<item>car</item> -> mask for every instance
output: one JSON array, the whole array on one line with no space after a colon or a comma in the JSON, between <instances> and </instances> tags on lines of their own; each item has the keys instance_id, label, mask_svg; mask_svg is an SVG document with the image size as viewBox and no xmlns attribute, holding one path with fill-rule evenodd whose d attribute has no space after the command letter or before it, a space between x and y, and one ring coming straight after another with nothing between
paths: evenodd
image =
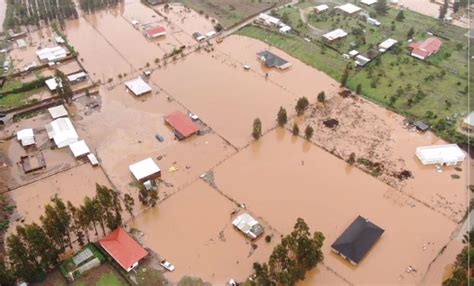
<instances>
[{"instance_id":1,"label":"car","mask_svg":"<svg viewBox=\"0 0 474 286\"><path fill-rule=\"evenodd\" d=\"M164 137L161 135L157 133L155 136L155 137L159 142L163 142L164 141Z\"/></svg>"},{"instance_id":2,"label":"car","mask_svg":"<svg viewBox=\"0 0 474 286\"><path fill-rule=\"evenodd\" d=\"M190 112L188 115L193 121L197 121L199 118L197 115Z\"/></svg>"},{"instance_id":3,"label":"car","mask_svg":"<svg viewBox=\"0 0 474 286\"><path fill-rule=\"evenodd\" d=\"M175 270L175 266L168 261L164 259L163 258L160 262L160 265L167 270L171 272Z\"/></svg>"}]
</instances>

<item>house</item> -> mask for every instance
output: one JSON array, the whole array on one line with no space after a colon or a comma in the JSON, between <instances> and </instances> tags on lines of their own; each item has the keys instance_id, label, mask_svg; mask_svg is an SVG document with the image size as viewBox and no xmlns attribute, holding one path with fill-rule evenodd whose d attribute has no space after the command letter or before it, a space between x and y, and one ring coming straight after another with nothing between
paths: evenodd
<instances>
[{"instance_id":1,"label":"house","mask_svg":"<svg viewBox=\"0 0 474 286\"><path fill-rule=\"evenodd\" d=\"M135 163L129 166L130 171L134 177L138 182L143 183L150 180L154 180L160 177L161 175L161 171L158 165L154 162L152 158L148 158L141 161Z\"/></svg>"},{"instance_id":2,"label":"house","mask_svg":"<svg viewBox=\"0 0 474 286\"><path fill-rule=\"evenodd\" d=\"M371 61L371 59L360 54L355 57L355 62L356 66L363 67Z\"/></svg>"},{"instance_id":3,"label":"house","mask_svg":"<svg viewBox=\"0 0 474 286\"><path fill-rule=\"evenodd\" d=\"M23 39L19 39L16 41L17 43L18 48L23 49L27 47L27 44L25 40Z\"/></svg>"},{"instance_id":4,"label":"house","mask_svg":"<svg viewBox=\"0 0 474 286\"><path fill-rule=\"evenodd\" d=\"M281 21L281 20L275 17L271 16L267 14L261 13L256 20L257 23L259 23L263 24L267 26L273 26L277 27L280 25Z\"/></svg>"},{"instance_id":5,"label":"house","mask_svg":"<svg viewBox=\"0 0 474 286\"><path fill-rule=\"evenodd\" d=\"M84 140L80 140L69 145L69 147L75 158L78 159L87 156L90 152L90 150Z\"/></svg>"},{"instance_id":6,"label":"house","mask_svg":"<svg viewBox=\"0 0 474 286\"><path fill-rule=\"evenodd\" d=\"M53 62L61 59L66 58L69 53L64 47L59 46L55 46L55 47L48 48L44 48L40 50L39 49L36 53L40 61L45 62Z\"/></svg>"},{"instance_id":7,"label":"house","mask_svg":"<svg viewBox=\"0 0 474 286\"><path fill-rule=\"evenodd\" d=\"M319 5L315 7L314 6L314 11L317 13L321 13L328 10L329 8L329 6L325 4L321 4L323 5Z\"/></svg>"},{"instance_id":8,"label":"house","mask_svg":"<svg viewBox=\"0 0 474 286\"><path fill-rule=\"evenodd\" d=\"M365 5L370 6L378 2L378 0L360 0L360 3Z\"/></svg>"},{"instance_id":9,"label":"house","mask_svg":"<svg viewBox=\"0 0 474 286\"><path fill-rule=\"evenodd\" d=\"M55 91L58 85L58 83L55 77L54 77L47 79L45 82L46 85L50 91Z\"/></svg>"},{"instance_id":10,"label":"house","mask_svg":"<svg viewBox=\"0 0 474 286\"><path fill-rule=\"evenodd\" d=\"M20 163L22 166L23 170L25 174L38 170L46 168L44 157L42 153L43 152L35 152L35 153L20 157Z\"/></svg>"},{"instance_id":11,"label":"house","mask_svg":"<svg viewBox=\"0 0 474 286\"><path fill-rule=\"evenodd\" d=\"M256 239L257 238L261 235L263 234L264 230L263 226L256 221L253 217L246 213L245 213L236 217L232 222L233 225L243 233L247 236L252 239Z\"/></svg>"},{"instance_id":12,"label":"house","mask_svg":"<svg viewBox=\"0 0 474 286\"><path fill-rule=\"evenodd\" d=\"M392 47L397 43L397 40L391 39L393 38L389 38L387 39L378 45L379 51L380 52L382 53L388 50Z\"/></svg>"},{"instance_id":13,"label":"house","mask_svg":"<svg viewBox=\"0 0 474 286\"><path fill-rule=\"evenodd\" d=\"M48 111L53 119L56 119L62 117L66 117L68 116L68 112L67 111L63 105L57 105L59 106L55 106L48 109Z\"/></svg>"},{"instance_id":14,"label":"house","mask_svg":"<svg viewBox=\"0 0 474 286\"><path fill-rule=\"evenodd\" d=\"M474 111L469 114L469 115L464 118L461 124L461 128L469 132L470 132L474 131Z\"/></svg>"},{"instance_id":15,"label":"house","mask_svg":"<svg viewBox=\"0 0 474 286\"><path fill-rule=\"evenodd\" d=\"M422 121L418 121L420 120L413 122L413 127L414 125L416 129L422 132L424 132L428 130L429 129L429 125L428 125Z\"/></svg>"},{"instance_id":16,"label":"house","mask_svg":"<svg viewBox=\"0 0 474 286\"><path fill-rule=\"evenodd\" d=\"M200 42L206 39L206 36L205 36L198 32L196 32L192 34L193 38L197 41Z\"/></svg>"},{"instance_id":17,"label":"house","mask_svg":"<svg viewBox=\"0 0 474 286\"><path fill-rule=\"evenodd\" d=\"M349 58L353 58L359 54L360 53L356 50L351 50L352 51L349 51L348 55L351 57Z\"/></svg>"},{"instance_id":18,"label":"house","mask_svg":"<svg viewBox=\"0 0 474 286\"><path fill-rule=\"evenodd\" d=\"M279 69L283 70L288 68L292 65L287 61L268 51L264 51L257 53L257 55L258 59L264 63L269 68L277 67Z\"/></svg>"},{"instance_id":19,"label":"house","mask_svg":"<svg viewBox=\"0 0 474 286\"><path fill-rule=\"evenodd\" d=\"M379 27L381 24L378 20L370 17L367 17L366 20L367 23L377 27Z\"/></svg>"},{"instance_id":20,"label":"house","mask_svg":"<svg viewBox=\"0 0 474 286\"><path fill-rule=\"evenodd\" d=\"M180 140L187 138L195 134L199 133L199 127L186 115L179 111L175 111L165 117L165 123L169 125L173 130L176 137Z\"/></svg>"},{"instance_id":21,"label":"house","mask_svg":"<svg viewBox=\"0 0 474 286\"><path fill-rule=\"evenodd\" d=\"M68 146L73 143L78 141L79 137L71 121L68 117L62 117L56 119L50 123L45 126L49 139L53 140L58 148L62 148Z\"/></svg>"},{"instance_id":22,"label":"house","mask_svg":"<svg viewBox=\"0 0 474 286\"><path fill-rule=\"evenodd\" d=\"M72 84L80 82L87 80L88 76L84 71L82 71L80 72L74 73L67 76L68 81Z\"/></svg>"},{"instance_id":23,"label":"house","mask_svg":"<svg viewBox=\"0 0 474 286\"><path fill-rule=\"evenodd\" d=\"M409 49L411 49L411 56L412 56L419 59L424 60L432 55L437 53L440 49L443 43L440 39L435 37L431 37L420 43L412 43L409 45Z\"/></svg>"},{"instance_id":24,"label":"house","mask_svg":"<svg viewBox=\"0 0 474 286\"><path fill-rule=\"evenodd\" d=\"M204 35L208 38L211 38L215 36L216 34L217 36L217 32L215 31L211 31L207 33Z\"/></svg>"},{"instance_id":25,"label":"house","mask_svg":"<svg viewBox=\"0 0 474 286\"><path fill-rule=\"evenodd\" d=\"M64 39L60 36L56 36L54 39L55 41L58 45L60 44L64 44L66 43Z\"/></svg>"},{"instance_id":26,"label":"house","mask_svg":"<svg viewBox=\"0 0 474 286\"><path fill-rule=\"evenodd\" d=\"M336 9L340 10L345 13L351 15L356 13L360 11L361 9L361 8L357 6L350 3L346 3L346 4L339 6L336 7Z\"/></svg>"},{"instance_id":27,"label":"house","mask_svg":"<svg viewBox=\"0 0 474 286\"><path fill-rule=\"evenodd\" d=\"M137 77L137 78L125 82L125 86L136 96L141 96L145 94L149 93L153 90L152 89L141 77Z\"/></svg>"},{"instance_id":28,"label":"house","mask_svg":"<svg viewBox=\"0 0 474 286\"><path fill-rule=\"evenodd\" d=\"M158 37L166 35L166 30L164 27L160 26L155 26L157 27L152 27L145 30L144 32L146 37L150 38L151 39L158 38Z\"/></svg>"},{"instance_id":29,"label":"house","mask_svg":"<svg viewBox=\"0 0 474 286\"><path fill-rule=\"evenodd\" d=\"M279 30L279 32L283 33L287 33L287 32L291 31L291 27L285 24L282 24Z\"/></svg>"},{"instance_id":30,"label":"house","mask_svg":"<svg viewBox=\"0 0 474 286\"><path fill-rule=\"evenodd\" d=\"M129 272L137 266L138 266L139 261L146 257L148 253L144 248L131 237L129 235L123 228L118 228L105 237L99 241L100 246L126 271Z\"/></svg>"},{"instance_id":31,"label":"house","mask_svg":"<svg viewBox=\"0 0 474 286\"><path fill-rule=\"evenodd\" d=\"M423 165L428 165L435 164L451 166L460 163L465 159L466 155L456 144L447 144L445 145L437 145L418 147L416 149L416 155Z\"/></svg>"},{"instance_id":32,"label":"house","mask_svg":"<svg viewBox=\"0 0 474 286\"><path fill-rule=\"evenodd\" d=\"M99 162L97 158L94 153L89 153L87 156L88 159L92 166L94 166L94 167L99 165Z\"/></svg>"},{"instance_id":33,"label":"house","mask_svg":"<svg viewBox=\"0 0 474 286\"><path fill-rule=\"evenodd\" d=\"M336 253L356 266L365 257L379 239L384 232L384 230L368 220L368 219L358 216L351 224L337 239L331 246L331 249Z\"/></svg>"},{"instance_id":34,"label":"house","mask_svg":"<svg viewBox=\"0 0 474 286\"><path fill-rule=\"evenodd\" d=\"M328 41L330 42L340 38L346 37L348 34L348 33L341 29L336 29L323 35L323 38Z\"/></svg>"},{"instance_id":35,"label":"house","mask_svg":"<svg viewBox=\"0 0 474 286\"><path fill-rule=\"evenodd\" d=\"M23 129L19 131L16 133L17 139L17 140L22 143L20 144L24 147L36 144L34 134L34 132L32 128L27 128L29 129Z\"/></svg>"}]
</instances>

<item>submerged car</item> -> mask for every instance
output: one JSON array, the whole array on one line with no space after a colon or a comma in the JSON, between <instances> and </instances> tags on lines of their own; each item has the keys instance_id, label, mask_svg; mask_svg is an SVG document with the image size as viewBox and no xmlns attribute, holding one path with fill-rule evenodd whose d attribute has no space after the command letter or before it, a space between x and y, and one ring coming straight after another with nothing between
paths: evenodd
<instances>
[{"instance_id":1,"label":"submerged car","mask_svg":"<svg viewBox=\"0 0 474 286\"><path fill-rule=\"evenodd\" d=\"M168 261L164 259L160 261L160 265L167 270L171 272L175 270L175 266Z\"/></svg>"}]
</instances>

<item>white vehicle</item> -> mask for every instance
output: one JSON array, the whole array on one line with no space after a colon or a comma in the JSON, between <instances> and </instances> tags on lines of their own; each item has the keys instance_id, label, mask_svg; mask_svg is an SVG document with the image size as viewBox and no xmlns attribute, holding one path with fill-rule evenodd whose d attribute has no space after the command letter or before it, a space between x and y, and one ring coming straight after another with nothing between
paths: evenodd
<instances>
[{"instance_id":1,"label":"white vehicle","mask_svg":"<svg viewBox=\"0 0 474 286\"><path fill-rule=\"evenodd\" d=\"M250 70L251 67L249 65L245 65L242 67L246 70Z\"/></svg>"},{"instance_id":2,"label":"white vehicle","mask_svg":"<svg viewBox=\"0 0 474 286\"><path fill-rule=\"evenodd\" d=\"M197 115L190 112L188 115L193 121L197 121L199 118Z\"/></svg>"},{"instance_id":3,"label":"white vehicle","mask_svg":"<svg viewBox=\"0 0 474 286\"><path fill-rule=\"evenodd\" d=\"M175 266L168 261L164 259L160 261L160 265L167 270L171 272L175 270Z\"/></svg>"}]
</instances>

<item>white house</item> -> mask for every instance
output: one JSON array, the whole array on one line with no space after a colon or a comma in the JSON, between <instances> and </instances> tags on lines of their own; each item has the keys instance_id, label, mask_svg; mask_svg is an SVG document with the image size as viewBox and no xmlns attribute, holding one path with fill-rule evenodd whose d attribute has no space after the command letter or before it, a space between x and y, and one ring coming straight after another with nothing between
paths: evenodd
<instances>
[{"instance_id":1,"label":"white house","mask_svg":"<svg viewBox=\"0 0 474 286\"><path fill-rule=\"evenodd\" d=\"M32 145L36 144L34 134L34 132L32 128L27 128L29 129L23 129L19 131L16 133L17 137L17 140L21 143L23 147Z\"/></svg>"},{"instance_id":2,"label":"white house","mask_svg":"<svg viewBox=\"0 0 474 286\"><path fill-rule=\"evenodd\" d=\"M419 159L424 165L438 164L451 166L460 163L465 159L466 155L456 144L447 144L445 145L437 145L418 147L416 149L416 155Z\"/></svg>"},{"instance_id":3,"label":"white house","mask_svg":"<svg viewBox=\"0 0 474 286\"><path fill-rule=\"evenodd\" d=\"M44 48L36 52L37 55L40 60L40 61L47 62L52 62L61 59L65 58L68 54L69 52L64 48L60 46L56 46L54 47L48 48Z\"/></svg>"},{"instance_id":4,"label":"white house","mask_svg":"<svg viewBox=\"0 0 474 286\"><path fill-rule=\"evenodd\" d=\"M323 5L319 5L315 7L314 8L315 12L317 13L321 13L329 9L329 6L325 4L321 4Z\"/></svg>"},{"instance_id":5,"label":"white house","mask_svg":"<svg viewBox=\"0 0 474 286\"><path fill-rule=\"evenodd\" d=\"M56 119L62 117L66 117L68 116L68 112L67 111L63 105L57 105L59 106L55 106L48 109L48 111L53 119Z\"/></svg>"},{"instance_id":6,"label":"white house","mask_svg":"<svg viewBox=\"0 0 474 286\"><path fill-rule=\"evenodd\" d=\"M383 53L389 49L397 43L397 40L391 39L393 38L389 38L387 39L378 45L379 49L379 51Z\"/></svg>"},{"instance_id":7,"label":"white house","mask_svg":"<svg viewBox=\"0 0 474 286\"><path fill-rule=\"evenodd\" d=\"M78 141L79 137L70 119L66 117L56 119L50 123L45 126L49 139L52 139L58 148L62 148L68 146L73 143Z\"/></svg>"},{"instance_id":8,"label":"white house","mask_svg":"<svg viewBox=\"0 0 474 286\"><path fill-rule=\"evenodd\" d=\"M152 91L152 88L140 77L135 78L135 79L125 82L126 87L136 96L140 96L150 92Z\"/></svg>"},{"instance_id":9,"label":"white house","mask_svg":"<svg viewBox=\"0 0 474 286\"><path fill-rule=\"evenodd\" d=\"M161 176L161 171L158 165L154 162L152 158L148 158L141 161L135 163L129 166L129 170L133 175L136 180L143 183L144 182L149 180L153 180Z\"/></svg>"},{"instance_id":10,"label":"white house","mask_svg":"<svg viewBox=\"0 0 474 286\"><path fill-rule=\"evenodd\" d=\"M90 152L90 150L84 140L80 140L69 145L69 147L71 151L76 159L88 155Z\"/></svg>"},{"instance_id":11,"label":"white house","mask_svg":"<svg viewBox=\"0 0 474 286\"><path fill-rule=\"evenodd\" d=\"M346 3L346 4L339 6L335 7L338 9L346 13L351 15L360 11L361 9L361 8L357 6L350 3Z\"/></svg>"},{"instance_id":12,"label":"white house","mask_svg":"<svg viewBox=\"0 0 474 286\"><path fill-rule=\"evenodd\" d=\"M245 213L236 217L232 222L233 225L247 236L251 238L251 239L255 239L261 235L263 234L264 230L262 226L253 217L246 213Z\"/></svg>"},{"instance_id":13,"label":"white house","mask_svg":"<svg viewBox=\"0 0 474 286\"><path fill-rule=\"evenodd\" d=\"M281 22L281 20L272 16L271 16L267 14L261 13L258 18L257 21L261 22L266 25L271 26L279 26Z\"/></svg>"},{"instance_id":14,"label":"white house","mask_svg":"<svg viewBox=\"0 0 474 286\"><path fill-rule=\"evenodd\" d=\"M336 29L332 31L323 35L323 39L324 38L329 41L332 41L341 38L345 37L349 34L348 33L341 29Z\"/></svg>"}]
</instances>

